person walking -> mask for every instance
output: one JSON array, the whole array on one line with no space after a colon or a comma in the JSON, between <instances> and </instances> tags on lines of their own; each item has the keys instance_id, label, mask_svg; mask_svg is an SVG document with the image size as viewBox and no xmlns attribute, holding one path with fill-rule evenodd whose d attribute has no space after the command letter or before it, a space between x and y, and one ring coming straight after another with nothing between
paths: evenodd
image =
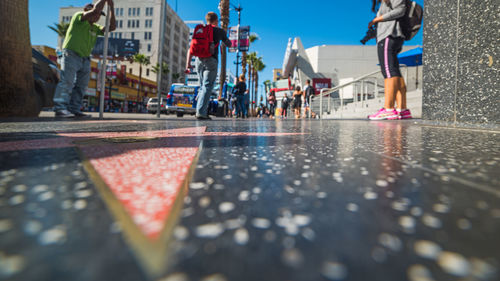
<instances>
[{"instance_id":1,"label":"person walking","mask_svg":"<svg viewBox=\"0 0 500 281\"><path fill-rule=\"evenodd\" d=\"M310 110L310 104L309 104L311 97L313 97L315 94L315 90L313 86L312 87L311 82L309 79L306 81L306 85L304 88L304 95L305 99L304 104L304 113L303 117L306 118L308 117L308 113Z\"/></svg>"},{"instance_id":2,"label":"person walking","mask_svg":"<svg viewBox=\"0 0 500 281\"><path fill-rule=\"evenodd\" d=\"M275 115L276 107L277 100L276 99L275 91L273 90L271 90L268 98L268 102L270 107L271 116L269 117L272 119L274 119Z\"/></svg>"},{"instance_id":3,"label":"person walking","mask_svg":"<svg viewBox=\"0 0 500 281\"><path fill-rule=\"evenodd\" d=\"M105 27L96 24L104 13L102 12L106 3L109 5L111 13L111 20L109 30L113 32L116 28L116 24L113 0L100 0L95 4L87 4L82 11L75 13L72 18L63 45L63 51L61 61L61 79L57 86L53 99L54 105L55 116L63 118L78 117L91 117L81 111L82 101L87 89L90 78L91 68L90 56L96 42L98 35L104 35Z\"/></svg>"},{"instance_id":4,"label":"person walking","mask_svg":"<svg viewBox=\"0 0 500 281\"><path fill-rule=\"evenodd\" d=\"M191 62L192 56L196 57L195 67L200 79L202 85L199 93L197 99L196 118L199 120L208 120L212 119L208 115L208 106L218 71L218 60L219 46L221 41L225 46L222 47L231 47L231 42L228 38L226 32L222 29L218 27L219 23L219 19L217 14L213 12L206 13L206 25L198 25L195 29L187 58L186 73L190 73L192 68Z\"/></svg>"},{"instance_id":5,"label":"person walking","mask_svg":"<svg viewBox=\"0 0 500 281\"><path fill-rule=\"evenodd\" d=\"M367 117L371 120L384 120L407 119L412 118L411 111L407 109L406 98L406 86L399 67L399 61L397 55L401 52L405 38L398 19L404 16L406 11L406 0L372 0L372 10L375 12L376 5L380 5L377 15L369 24L369 28L377 24L377 43L379 63L384 77L385 95L385 102L384 107L376 113ZM397 107L395 110L395 103L397 103Z\"/></svg>"},{"instance_id":6,"label":"person walking","mask_svg":"<svg viewBox=\"0 0 500 281\"><path fill-rule=\"evenodd\" d=\"M238 82L235 86L236 106L236 117L239 118L245 118L246 114L247 114L246 110L246 106L245 104L247 92L248 92L246 82L245 83L246 76L243 74L241 74Z\"/></svg>"},{"instance_id":7,"label":"person walking","mask_svg":"<svg viewBox=\"0 0 500 281\"><path fill-rule=\"evenodd\" d=\"M282 110L281 115L282 119L286 119L288 114L288 110L290 103L290 99L288 97L287 93L285 93L283 99L281 101L281 108Z\"/></svg>"},{"instance_id":8,"label":"person walking","mask_svg":"<svg viewBox=\"0 0 500 281\"><path fill-rule=\"evenodd\" d=\"M301 90L301 86L297 86L293 94L294 101L293 108L294 106L295 115L296 119L300 119L301 115L302 99L302 98L304 94Z\"/></svg>"}]
</instances>

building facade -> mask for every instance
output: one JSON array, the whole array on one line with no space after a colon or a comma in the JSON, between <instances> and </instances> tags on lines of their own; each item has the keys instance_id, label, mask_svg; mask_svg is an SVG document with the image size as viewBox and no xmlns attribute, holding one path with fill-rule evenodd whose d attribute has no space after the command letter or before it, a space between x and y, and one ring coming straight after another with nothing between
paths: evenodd
<instances>
[{"instance_id":1,"label":"building facade","mask_svg":"<svg viewBox=\"0 0 500 281\"><path fill-rule=\"evenodd\" d=\"M357 78L375 71L380 70L376 46L352 45L328 45L316 46L305 49L300 38L289 39L283 65L283 77L292 77L292 84L304 86L309 78L313 83L318 82L315 86L316 90L321 89L316 85L325 85L329 83L330 87L350 82ZM417 68L402 69L403 74L407 80L407 86L409 91L414 90L417 84L413 81L422 81L422 71L418 72ZM419 47L417 46L403 46L402 52Z\"/></svg>"},{"instance_id":2,"label":"building facade","mask_svg":"<svg viewBox=\"0 0 500 281\"><path fill-rule=\"evenodd\" d=\"M112 38L125 39L134 39L140 41L139 52L151 58L151 65L143 67L143 71L142 76L148 80L157 81L157 75L152 71L153 67L159 62L159 55L161 20L161 0L114 0L115 6L115 13L117 24L117 29L109 35ZM169 72L167 76L163 78L162 92L167 92L173 82L183 82L184 78L184 68L186 60L189 41L189 29L171 7L167 4L167 12L166 19L164 23L165 27L164 37L163 60L169 65ZM81 7L64 7L60 9L59 22L69 22L74 14L84 9ZM134 75L139 75L139 65L134 63L124 62L122 63L127 66L128 73ZM104 25L105 21L105 17L101 17L99 24Z\"/></svg>"}]
</instances>

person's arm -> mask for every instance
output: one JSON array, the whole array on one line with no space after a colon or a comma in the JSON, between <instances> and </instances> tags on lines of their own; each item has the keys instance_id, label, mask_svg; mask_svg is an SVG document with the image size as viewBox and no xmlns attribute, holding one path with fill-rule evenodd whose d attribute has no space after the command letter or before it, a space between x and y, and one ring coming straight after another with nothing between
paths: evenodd
<instances>
[{"instance_id":1,"label":"person's arm","mask_svg":"<svg viewBox=\"0 0 500 281\"><path fill-rule=\"evenodd\" d=\"M387 13L383 14L384 15L379 15L369 23L369 28L374 25L380 22L383 22L395 20L400 18L404 16L406 11L406 7L405 0L391 0L391 3L393 7L393 9Z\"/></svg>"},{"instance_id":2,"label":"person's arm","mask_svg":"<svg viewBox=\"0 0 500 281\"><path fill-rule=\"evenodd\" d=\"M222 41L226 47L230 48L232 45L232 43L227 36L227 33L223 30L225 29L219 29L221 30L222 40Z\"/></svg>"},{"instance_id":3,"label":"person's arm","mask_svg":"<svg viewBox=\"0 0 500 281\"><path fill-rule=\"evenodd\" d=\"M191 63L193 55L192 54L190 50L188 50L187 55L186 68L185 73L190 73L192 68L192 64Z\"/></svg>"},{"instance_id":4,"label":"person's arm","mask_svg":"<svg viewBox=\"0 0 500 281\"><path fill-rule=\"evenodd\" d=\"M391 0L391 4L393 8L391 11L383 15L381 15L383 19L382 21L390 21L398 19L404 16L406 11L406 1L404 0Z\"/></svg>"},{"instance_id":5,"label":"person's arm","mask_svg":"<svg viewBox=\"0 0 500 281\"><path fill-rule=\"evenodd\" d=\"M84 12L82 16L82 21L87 21L96 22L99 18L102 12L105 5L105 3L109 0L99 0L94 6L94 7L92 10Z\"/></svg>"},{"instance_id":6,"label":"person's arm","mask_svg":"<svg viewBox=\"0 0 500 281\"><path fill-rule=\"evenodd\" d=\"M188 48L187 57L185 73L188 74L190 73L192 68L193 68L191 63L193 56L193 54L191 52L191 45L189 49ZM192 43L192 40L191 41Z\"/></svg>"}]
</instances>

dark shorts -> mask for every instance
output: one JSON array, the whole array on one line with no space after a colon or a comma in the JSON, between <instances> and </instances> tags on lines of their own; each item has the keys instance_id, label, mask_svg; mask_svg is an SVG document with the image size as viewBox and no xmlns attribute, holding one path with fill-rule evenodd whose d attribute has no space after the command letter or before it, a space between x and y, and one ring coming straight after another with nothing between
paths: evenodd
<instances>
[{"instance_id":1,"label":"dark shorts","mask_svg":"<svg viewBox=\"0 0 500 281\"><path fill-rule=\"evenodd\" d=\"M404 41L404 38L394 38L390 36L379 42L377 46L378 50L378 56L381 69L384 78L402 77L397 56L401 52Z\"/></svg>"}]
</instances>

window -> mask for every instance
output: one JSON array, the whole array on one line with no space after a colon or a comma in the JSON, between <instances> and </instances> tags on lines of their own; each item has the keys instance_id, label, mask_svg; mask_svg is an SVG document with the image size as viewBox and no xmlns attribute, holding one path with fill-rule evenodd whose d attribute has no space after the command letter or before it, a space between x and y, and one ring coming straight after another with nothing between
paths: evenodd
<instances>
[{"instance_id":1,"label":"window","mask_svg":"<svg viewBox=\"0 0 500 281\"><path fill-rule=\"evenodd\" d=\"M122 39L122 32L120 32L119 35L119 39Z\"/></svg>"},{"instance_id":2,"label":"window","mask_svg":"<svg viewBox=\"0 0 500 281\"><path fill-rule=\"evenodd\" d=\"M146 8L146 16L153 16L153 7L149 7L151 8Z\"/></svg>"},{"instance_id":3,"label":"window","mask_svg":"<svg viewBox=\"0 0 500 281\"><path fill-rule=\"evenodd\" d=\"M129 71L130 74L134 74L132 72L132 68L130 68Z\"/></svg>"},{"instance_id":4,"label":"window","mask_svg":"<svg viewBox=\"0 0 500 281\"><path fill-rule=\"evenodd\" d=\"M152 20L145 20L145 27L147 28L151 28L152 26Z\"/></svg>"},{"instance_id":5,"label":"window","mask_svg":"<svg viewBox=\"0 0 500 281\"><path fill-rule=\"evenodd\" d=\"M135 28L135 22L136 21L132 20L132 26L130 27Z\"/></svg>"},{"instance_id":6,"label":"window","mask_svg":"<svg viewBox=\"0 0 500 281\"><path fill-rule=\"evenodd\" d=\"M151 40L152 38L152 32L145 32L144 40Z\"/></svg>"},{"instance_id":7,"label":"window","mask_svg":"<svg viewBox=\"0 0 500 281\"><path fill-rule=\"evenodd\" d=\"M140 16L140 8L137 8L137 16Z\"/></svg>"},{"instance_id":8,"label":"window","mask_svg":"<svg viewBox=\"0 0 500 281\"><path fill-rule=\"evenodd\" d=\"M127 27L130 28L131 26L131 22L129 19L128 22Z\"/></svg>"},{"instance_id":9,"label":"window","mask_svg":"<svg viewBox=\"0 0 500 281\"><path fill-rule=\"evenodd\" d=\"M135 34L133 31L131 34L131 39L134 40L135 38Z\"/></svg>"},{"instance_id":10,"label":"window","mask_svg":"<svg viewBox=\"0 0 500 281\"><path fill-rule=\"evenodd\" d=\"M136 20L136 27L139 28L140 26L140 21L138 20Z\"/></svg>"},{"instance_id":11,"label":"window","mask_svg":"<svg viewBox=\"0 0 500 281\"><path fill-rule=\"evenodd\" d=\"M123 28L123 20L120 20L120 28Z\"/></svg>"},{"instance_id":12,"label":"window","mask_svg":"<svg viewBox=\"0 0 500 281\"><path fill-rule=\"evenodd\" d=\"M128 16L131 16L132 14L132 8L129 8L128 11Z\"/></svg>"},{"instance_id":13,"label":"window","mask_svg":"<svg viewBox=\"0 0 500 281\"><path fill-rule=\"evenodd\" d=\"M123 16L124 9L122 8L120 8L120 16Z\"/></svg>"},{"instance_id":14,"label":"window","mask_svg":"<svg viewBox=\"0 0 500 281\"><path fill-rule=\"evenodd\" d=\"M148 44L147 48L147 52L151 52L152 47L151 44Z\"/></svg>"},{"instance_id":15,"label":"window","mask_svg":"<svg viewBox=\"0 0 500 281\"><path fill-rule=\"evenodd\" d=\"M136 8L133 8L132 11L133 11L132 14L134 16L136 16Z\"/></svg>"},{"instance_id":16,"label":"window","mask_svg":"<svg viewBox=\"0 0 500 281\"><path fill-rule=\"evenodd\" d=\"M150 69L146 69L146 76L149 76L150 74Z\"/></svg>"}]
</instances>

